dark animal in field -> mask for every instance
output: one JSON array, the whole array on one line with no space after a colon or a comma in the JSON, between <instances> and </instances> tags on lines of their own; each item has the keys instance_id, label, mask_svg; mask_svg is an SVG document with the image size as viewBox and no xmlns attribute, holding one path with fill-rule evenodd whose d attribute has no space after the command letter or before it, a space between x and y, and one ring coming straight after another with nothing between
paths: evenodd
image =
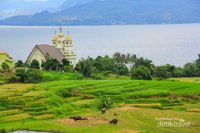
<instances>
[{"instance_id":1,"label":"dark animal in field","mask_svg":"<svg viewBox=\"0 0 200 133\"><path fill-rule=\"evenodd\" d=\"M114 116L117 116L119 114L115 113L114 112Z\"/></svg>"},{"instance_id":2,"label":"dark animal in field","mask_svg":"<svg viewBox=\"0 0 200 133\"><path fill-rule=\"evenodd\" d=\"M101 111L102 114L105 114L106 112L106 108L102 108Z\"/></svg>"},{"instance_id":3,"label":"dark animal in field","mask_svg":"<svg viewBox=\"0 0 200 133\"><path fill-rule=\"evenodd\" d=\"M110 124L117 125L118 121L118 119L114 119L110 121Z\"/></svg>"},{"instance_id":4,"label":"dark animal in field","mask_svg":"<svg viewBox=\"0 0 200 133\"><path fill-rule=\"evenodd\" d=\"M75 120L73 121L84 120L89 120L87 118L83 118L79 116L74 116L69 118Z\"/></svg>"},{"instance_id":5,"label":"dark animal in field","mask_svg":"<svg viewBox=\"0 0 200 133\"><path fill-rule=\"evenodd\" d=\"M83 119L79 116L74 116L69 118L75 120L73 121L81 120Z\"/></svg>"}]
</instances>

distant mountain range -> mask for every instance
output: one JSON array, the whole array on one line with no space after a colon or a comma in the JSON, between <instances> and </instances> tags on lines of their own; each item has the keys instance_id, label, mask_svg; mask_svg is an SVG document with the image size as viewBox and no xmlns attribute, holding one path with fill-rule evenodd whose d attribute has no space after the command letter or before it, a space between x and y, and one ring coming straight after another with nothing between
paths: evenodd
<instances>
[{"instance_id":1,"label":"distant mountain range","mask_svg":"<svg viewBox=\"0 0 200 133\"><path fill-rule=\"evenodd\" d=\"M54 13L50 13L49 11L43 11L32 15L16 16L5 19L0 21L0 25L21 25L25 26L54 25L106 25L129 24L152 24L175 23L200 23L200 0L66 0L60 8L60 10Z\"/></svg>"}]
</instances>

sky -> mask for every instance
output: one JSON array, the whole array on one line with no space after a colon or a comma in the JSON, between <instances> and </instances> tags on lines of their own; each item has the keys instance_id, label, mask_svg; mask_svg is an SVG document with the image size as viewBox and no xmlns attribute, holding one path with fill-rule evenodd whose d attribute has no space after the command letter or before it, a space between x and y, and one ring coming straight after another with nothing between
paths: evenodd
<instances>
[{"instance_id":1,"label":"sky","mask_svg":"<svg viewBox=\"0 0 200 133\"><path fill-rule=\"evenodd\" d=\"M55 8L60 6L65 0L0 0L0 10L17 10L32 9L50 8Z\"/></svg>"}]
</instances>

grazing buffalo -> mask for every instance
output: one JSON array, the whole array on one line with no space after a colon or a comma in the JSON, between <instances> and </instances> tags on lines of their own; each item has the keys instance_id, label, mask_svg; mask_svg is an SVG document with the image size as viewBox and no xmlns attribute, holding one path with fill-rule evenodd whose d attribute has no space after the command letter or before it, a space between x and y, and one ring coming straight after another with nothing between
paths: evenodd
<instances>
[{"instance_id":1,"label":"grazing buffalo","mask_svg":"<svg viewBox=\"0 0 200 133\"><path fill-rule=\"evenodd\" d=\"M101 111L102 114L105 114L106 112L106 108L102 108Z\"/></svg>"},{"instance_id":2,"label":"grazing buffalo","mask_svg":"<svg viewBox=\"0 0 200 133\"><path fill-rule=\"evenodd\" d=\"M89 120L87 118L83 118L79 116L74 116L69 118L75 120L73 121L84 120Z\"/></svg>"},{"instance_id":3,"label":"grazing buffalo","mask_svg":"<svg viewBox=\"0 0 200 133\"><path fill-rule=\"evenodd\" d=\"M110 124L117 125L118 121L118 119L114 119L110 121Z\"/></svg>"}]
</instances>

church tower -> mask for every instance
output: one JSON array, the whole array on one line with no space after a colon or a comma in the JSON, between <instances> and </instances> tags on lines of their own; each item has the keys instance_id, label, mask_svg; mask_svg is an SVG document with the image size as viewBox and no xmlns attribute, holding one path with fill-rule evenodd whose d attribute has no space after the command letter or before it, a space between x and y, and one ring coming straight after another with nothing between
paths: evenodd
<instances>
[{"instance_id":1,"label":"church tower","mask_svg":"<svg viewBox=\"0 0 200 133\"><path fill-rule=\"evenodd\" d=\"M64 38L64 34L62 32L62 27L60 27L60 31L58 35L57 43L57 47L56 48L60 49L61 52L63 52L63 48Z\"/></svg>"},{"instance_id":2,"label":"church tower","mask_svg":"<svg viewBox=\"0 0 200 133\"><path fill-rule=\"evenodd\" d=\"M64 39L64 35L62 31L62 29L60 26L60 31L58 35L57 36L55 31L55 33L52 40L52 45L56 48L60 50L65 57L65 59L67 59L73 67L75 67L77 62L76 61L76 56L74 52L73 46L73 42L71 37L69 33L69 31L66 37L66 39Z\"/></svg>"},{"instance_id":3,"label":"church tower","mask_svg":"<svg viewBox=\"0 0 200 133\"><path fill-rule=\"evenodd\" d=\"M63 51L65 57L69 62L70 60L70 64L73 65L74 68L76 65L76 56L74 52L73 46L73 42L71 37L69 33L69 31L64 42Z\"/></svg>"}]
</instances>

